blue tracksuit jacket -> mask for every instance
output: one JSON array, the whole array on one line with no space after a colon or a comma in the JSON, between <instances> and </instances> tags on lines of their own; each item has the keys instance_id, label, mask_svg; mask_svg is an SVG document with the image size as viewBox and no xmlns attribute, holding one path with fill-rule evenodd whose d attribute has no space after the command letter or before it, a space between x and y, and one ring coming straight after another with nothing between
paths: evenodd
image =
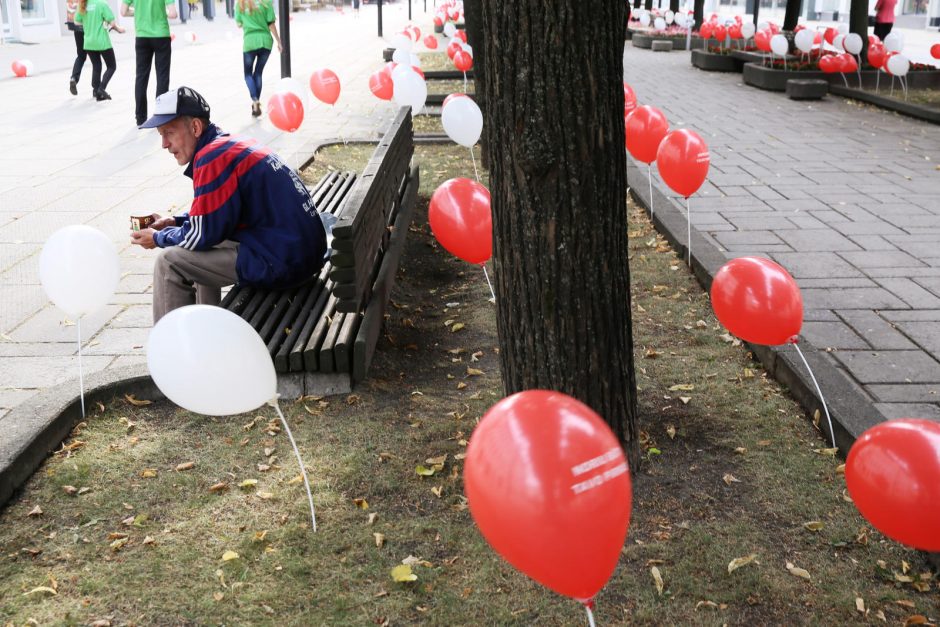
<instances>
[{"instance_id":1,"label":"blue tracksuit jacket","mask_svg":"<svg viewBox=\"0 0 940 627\"><path fill-rule=\"evenodd\" d=\"M154 233L154 241L158 247L179 246L195 251L210 249L225 240L240 242L235 269L240 284L271 289L282 289L304 282L322 267L326 250L326 235L314 203L300 177L276 155L251 139L231 137L212 124L199 139L194 158L184 173L194 181L194 199L189 213L175 217L176 225Z\"/></svg>"}]
</instances>

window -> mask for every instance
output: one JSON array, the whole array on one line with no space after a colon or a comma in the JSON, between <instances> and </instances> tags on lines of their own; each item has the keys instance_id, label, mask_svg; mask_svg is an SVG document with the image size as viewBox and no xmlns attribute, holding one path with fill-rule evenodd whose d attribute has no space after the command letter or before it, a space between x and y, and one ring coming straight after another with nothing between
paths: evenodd
<instances>
[{"instance_id":1,"label":"window","mask_svg":"<svg viewBox=\"0 0 940 627\"><path fill-rule=\"evenodd\" d=\"M22 18L25 20L41 19L46 17L45 7L44 4L45 0L20 0Z\"/></svg>"}]
</instances>

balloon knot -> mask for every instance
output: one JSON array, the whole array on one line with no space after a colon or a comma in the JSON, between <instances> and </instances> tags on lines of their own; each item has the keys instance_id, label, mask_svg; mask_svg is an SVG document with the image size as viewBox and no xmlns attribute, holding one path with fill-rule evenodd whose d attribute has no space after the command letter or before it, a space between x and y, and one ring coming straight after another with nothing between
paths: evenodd
<instances>
[{"instance_id":1,"label":"balloon knot","mask_svg":"<svg viewBox=\"0 0 940 627\"><path fill-rule=\"evenodd\" d=\"M789 338L788 337L787 343L792 344L797 344L799 340L799 335L797 334L798 335L794 335Z\"/></svg>"},{"instance_id":2,"label":"balloon knot","mask_svg":"<svg viewBox=\"0 0 940 627\"><path fill-rule=\"evenodd\" d=\"M594 599L592 597L591 599L583 600L582 602L584 606L593 611L595 607Z\"/></svg>"}]
</instances>

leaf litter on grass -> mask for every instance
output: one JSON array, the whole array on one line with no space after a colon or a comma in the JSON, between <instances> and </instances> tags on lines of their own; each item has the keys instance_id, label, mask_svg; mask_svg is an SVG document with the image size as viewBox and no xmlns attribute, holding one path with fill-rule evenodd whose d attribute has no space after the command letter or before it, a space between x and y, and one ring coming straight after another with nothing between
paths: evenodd
<instances>
[{"instance_id":1,"label":"leaf litter on grass","mask_svg":"<svg viewBox=\"0 0 940 627\"><path fill-rule=\"evenodd\" d=\"M232 419L197 416L158 401L138 407L119 396L81 430L83 445L48 460L0 515L0 619L11 622L127 623L344 624L424 622L446 624L574 624L584 619L578 604L546 590L515 571L489 548L472 523L460 479L468 437L485 411L502 395L494 314L482 273L449 256L433 239L426 221L427 198L440 181L471 172L465 148L418 146L415 158L422 166L421 196L370 377L355 390L356 399L306 399L284 405L308 469L321 526L311 534L305 496L295 465L276 457L286 445L268 408ZM915 616L936 617L936 580L920 578L927 570L924 559L872 532L842 495L845 481L836 458L812 452L824 445L802 412L740 347L723 340L704 294L684 269L669 270L679 259L659 238L646 247L653 232L646 218L632 209L630 245L637 375L645 460L635 481L632 523L618 570L597 599L597 617L605 624L698 624L704 620L733 624L857 622L856 598L863 598L870 613L898 624ZM326 169L360 170L373 146L326 150L304 176L314 184ZM693 386L694 402L683 404L670 386ZM59 583L55 593L22 594L48 583L50 575ZM398 583L391 572L406 565L417 580ZM466 328L455 336L442 322L457 315ZM79 497L64 486L107 486ZM789 563L813 573L809 581L783 567ZM759 555L729 573L729 563ZM137 425L130 436L121 416ZM810 534L806 521L825 523ZM181 472L176 467L192 460L199 462ZM446 374L466 385L456 390ZM657 359L641 359L648 347Z\"/></svg>"}]
</instances>

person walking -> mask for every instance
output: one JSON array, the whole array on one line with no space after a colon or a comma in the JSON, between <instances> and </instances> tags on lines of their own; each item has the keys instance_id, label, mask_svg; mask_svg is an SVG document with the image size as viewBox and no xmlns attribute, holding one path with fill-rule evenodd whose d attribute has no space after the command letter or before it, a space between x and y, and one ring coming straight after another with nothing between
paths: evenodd
<instances>
[{"instance_id":1,"label":"person walking","mask_svg":"<svg viewBox=\"0 0 940 627\"><path fill-rule=\"evenodd\" d=\"M152 64L156 72L156 96L169 91L171 55L171 43L168 19L174 19L178 16L174 0L122 0L121 9L121 16L133 15L135 26L136 77L135 82L135 116L138 127L146 121L148 108L147 91Z\"/></svg>"},{"instance_id":2,"label":"person walking","mask_svg":"<svg viewBox=\"0 0 940 627\"><path fill-rule=\"evenodd\" d=\"M111 96L107 93L106 88L116 69L116 60L109 34L110 29L123 34L124 29L115 23L115 17L110 7L105 0L79 0L78 10L75 16L76 23L83 25L83 47L92 64L92 82L93 94L97 101L110 100ZM101 72L103 59L107 67L103 77Z\"/></svg>"},{"instance_id":3,"label":"person walking","mask_svg":"<svg viewBox=\"0 0 940 627\"><path fill-rule=\"evenodd\" d=\"M352 0L352 5L354 12L355 17L359 18L360 8L360 0Z\"/></svg>"},{"instance_id":4,"label":"person walking","mask_svg":"<svg viewBox=\"0 0 940 627\"><path fill-rule=\"evenodd\" d=\"M68 30L72 32L74 38L76 50L76 56L70 77L69 90L72 95L77 95L77 84L80 79L81 73L87 57L84 47L84 35L82 25L75 22L75 16L78 10L78 2L69 0L66 5L66 23Z\"/></svg>"},{"instance_id":5,"label":"person walking","mask_svg":"<svg viewBox=\"0 0 940 627\"><path fill-rule=\"evenodd\" d=\"M235 18L237 26L243 29L243 58L244 76L252 102L252 114L255 118L261 115L260 97L262 86L262 78L263 70L273 47L273 43L277 42L278 52L282 51L281 43L275 21L273 4L271 0L238 0L235 10Z\"/></svg>"},{"instance_id":6,"label":"person walking","mask_svg":"<svg viewBox=\"0 0 940 627\"><path fill-rule=\"evenodd\" d=\"M878 0L875 5L875 9L876 13L875 18L874 34L883 41L887 35L891 32L895 19L895 9L897 4L897 0Z\"/></svg>"}]
</instances>

